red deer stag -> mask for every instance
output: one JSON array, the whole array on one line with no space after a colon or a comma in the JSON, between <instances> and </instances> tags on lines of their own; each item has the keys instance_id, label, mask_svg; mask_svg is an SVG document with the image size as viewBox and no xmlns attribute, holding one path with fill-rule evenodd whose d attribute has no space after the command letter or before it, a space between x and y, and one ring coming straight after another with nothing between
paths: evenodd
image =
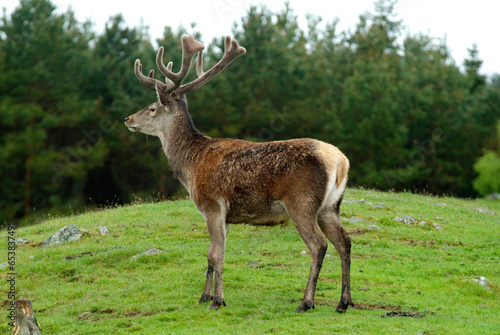
<instances>
[{"instance_id":1,"label":"red deer stag","mask_svg":"<svg viewBox=\"0 0 500 335\"><path fill-rule=\"evenodd\" d=\"M214 139L204 135L195 128L187 107L186 93L198 89L223 70L235 59L247 51L234 39L226 37L224 54L221 60L207 72L203 71L203 44L185 35L182 39L182 64L179 73L172 72L172 61L166 67L163 62L164 48L160 47L157 56L157 66L166 78L165 83L154 78L154 69L147 76L143 75L140 60L135 61L135 74L143 86L157 92L158 101L125 119L125 124L129 130L159 137L174 174L187 189L193 202L206 221L211 241L208 251L208 265L205 284L200 303L212 300L210 309L218 309L225 304L222 278L226 239L230 224L245 223L257 225L283 224L291 218L297 230L309 249L312 263L304 297L295 312L303 312L314 307L314 295L319 274L327 249L327 243L322 233L331 241L340 255L342 271L342 287L341 298L336 310L343 313L353 303L350 294L350 255L351 241L339 218L340 207L347 180L349 161L339 149L332 145L313 139L298 139L261 143L256 143L235 139ZM192 59L198 52L197 67L198 78L191 82L182 84L189 71Z\"/></svg>"}]
</instances>

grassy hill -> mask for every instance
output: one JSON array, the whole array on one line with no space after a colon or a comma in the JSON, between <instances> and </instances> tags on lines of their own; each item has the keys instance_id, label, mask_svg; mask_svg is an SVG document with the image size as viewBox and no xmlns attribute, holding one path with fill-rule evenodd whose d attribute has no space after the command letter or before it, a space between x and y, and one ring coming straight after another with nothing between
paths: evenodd
<instances>
[{"instance_id":1,"label":"grassy hill","mask_svg":"<svg viewBox=\"0 0 500 335\"><path fill-rule=\"evenodd\" d=\"M17 295L31 300L43 334L256 334L271 333L294 334L496 334L500 333L500 202L423 196L403 193L384 193L370 190L348 189L342 209L343 223L353 239L352 258L352 296L356 306L343 315L334 312L341 290L340 260L331 244L319 279L314 310L300 314L292 313L300 302L306 285L310 263L308 252L293 225L272 227L233 225L229 234L224 272L226 307L217 312L197 303L203 289L209 236L204 221L190 201L147 203L90 212L80 215L49 220L16 230L16 238L29 238L33 242L16 246ZM42 248L41 243L54 232L69 224L76 224L83 232L81 240ZM165 253L132 259L136 255L151 248L161 249ZM9 302L5 284L2 299L2 316L6 315ZM412 216L419 222L407 224L394 220L402 216ZM471 280L482 276L487 278L490 288L486 288ZM96 227L106 225L112 233L102 236ZM0 332L6 335L10 330L4 316ZM7 240L3 238L2 249L7 259ZM9 270L3 268L1 273L4 284Z\"/></svg>"}]
</instances>

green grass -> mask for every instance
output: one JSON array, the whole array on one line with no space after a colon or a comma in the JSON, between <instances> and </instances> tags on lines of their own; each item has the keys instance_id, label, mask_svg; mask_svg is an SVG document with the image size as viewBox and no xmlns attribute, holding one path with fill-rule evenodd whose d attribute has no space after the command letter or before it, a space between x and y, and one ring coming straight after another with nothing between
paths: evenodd
<instances>
[{"instance_id":1,"label":"green grass","mask_svg":"<svg viewBox=\"0 0 500 335\"><path fill-rule=\"evenodd\" d=\"M369 202L386 204L386 208L376 208L364 202L343 203L342 214L345 218L356 216L366 220L358 223L343 222L352 237L352 296L356 306L343 315L334 312L341 290L340 260L331 244L319 279L314 310L299 314L292 313L300 302L306 285L311 257L300 252L307 249L293 226L261 227L232 224L228 239L224 272L226 307L218 311L208 310L209 304L197 304L203 288L209 237L204 221L189 200L136 205L96 211L74 216L49 220L16 230L16 236L32 239L30 244L16 246L17 295L31 300L43 334L253 334L273 333L284 334L500 334L500 203L482 200L464 200L399 193L385 193L368 190L348 189L345 200L364 199ZM41 243L54 232L69 224L77 224L84 232L80 241L42 248ZM442 225L441 230L428 226L398 224L393 218L408 214L426 222ZM399 317L379 317L390 311L418 312L423 318ZM131 260L133 256L151 248L161 249L165 253ZM8 303L6 284L2 298L2 320L6 319ZM492 289L486 289L469 279L487 277ZM102 237L96 228L101 225L107 226L112 233ZM0 324L0 332L7 335L10 331L6 321ZM478 207L492 210L496 215L477 212ZM383 231L366 229L371 223L379 226ZM2 282L6 282L8 269L2 269ZM5 237L1 245L7 258L7 245ZM257 268L249 267L248 262L258 262ZM67 256L82 256L67 261Z\"/></svg>"}]
</instances>

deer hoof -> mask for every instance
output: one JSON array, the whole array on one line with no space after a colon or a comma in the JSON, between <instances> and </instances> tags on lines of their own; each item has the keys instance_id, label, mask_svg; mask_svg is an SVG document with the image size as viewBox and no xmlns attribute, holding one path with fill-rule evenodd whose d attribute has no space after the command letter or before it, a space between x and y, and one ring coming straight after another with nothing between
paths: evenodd
<instances>
[{"instance_id":1,"label":"deer hoof","mask_svg":"<svg viewBox=\"0 0 500 335\"><path fill-rule=\"evenodd\" d=\"M351 299L343 297L340 301L336 309L334 310L340 313L342 313L346 312L349 306L354 306L354 305Z\"/></svg>"},{"instance_id":2,"label":"deer hoof","mask_svg":"<svg viewBox=\"0 0 500 335\"><path fill-rule=\"evenodd\" d=\"M305 312L310 309L314 309L315 308L314 304L310 301L303 301L295 311L295 313L300 313Z\"/></svg>"},{"instance_id":3,"label":"deer hoof","mask_svg":"<svg viewBox=\"0 0 500 335\"><path fill-rule=\"evenodd\" d=\"M226 305L224 298L220 297L218 298L213 300L212 305L211 303L210 309L214 310L218 310L219 309L223 306L227 306Z\"/></svg>"},{"instance_id":4,"label":"deer hoof","mask_svg":"<svg viewBox=\"0 0 500 335\"><path fill-rule=\"evenodd\" d=\"M213 297L211 295L207 295L203 294L199 301L200 304L205 303L205 302L213 300Z\"/></svg>"}]
</instances>

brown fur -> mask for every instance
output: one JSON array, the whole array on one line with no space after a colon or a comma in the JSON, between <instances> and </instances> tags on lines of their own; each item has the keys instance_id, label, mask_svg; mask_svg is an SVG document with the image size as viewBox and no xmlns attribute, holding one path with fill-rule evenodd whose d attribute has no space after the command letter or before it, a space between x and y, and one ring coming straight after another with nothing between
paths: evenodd
<instances>
[{"instance_id":1,"label":"brown fur","mask_svg":"<svg viewBox=\"0 0 500 335\"><path fill-rule=\"evenodd\" d=\"M311 270L304 297L296 311L301 312L314 307L314 295L319 274L327 248L327 244L323 234L334 244L341 258L342 270L342 294L337 310L343 312L353 303L350 294L350 239L339 220L340 206L347 179L349 162L339 149L327 143L312 139L299 139L261 143L256 143L233 139L212 139L199 132L194 126L187 108L186 98L183 94L178 100L175 94L160 90L149 78L137 76L147 88L157 87L159 101L127 118L125 123L130 129L159 137L174 174L185 186L197 208L206 220L211 239L208 255L207 278L200 302L213 300L211 308L217 309L225 304L222 286L222 267L229 223L246 223L263 225L284 224L291 218L311 253Z\"/></svg>"}]
</instances>

